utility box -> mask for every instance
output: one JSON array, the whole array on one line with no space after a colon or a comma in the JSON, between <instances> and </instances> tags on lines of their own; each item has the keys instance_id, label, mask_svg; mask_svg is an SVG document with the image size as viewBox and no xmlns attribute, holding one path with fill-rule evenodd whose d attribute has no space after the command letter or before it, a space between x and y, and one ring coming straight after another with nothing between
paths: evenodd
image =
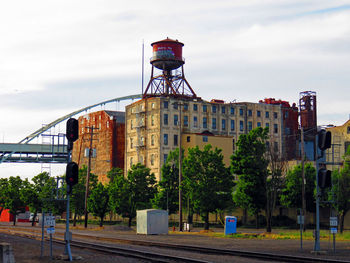
<instances>
[{"instance_id":1,"label":"utility box","mask_svg":"<svg viewBox=\"0 0 350 263\"><path fill-rule=\"evenodd\" d=\"M155 235L158 234L168 234L168 212L164 210L151 209L148 209L144 210L139 210L138 209L136 218L137 228L137 234Z\"/></svg>"},{"instance_id":2,"label":"utility box","mask_svg":"<svg viewBox=\"0 0 350 263\"><path fill-rule=\"evenodd\" d=\"M225 219L225 235L232 234L233 234L237 232L237 217L233 216L226 216Z\"/></svg>"}]
</instances>

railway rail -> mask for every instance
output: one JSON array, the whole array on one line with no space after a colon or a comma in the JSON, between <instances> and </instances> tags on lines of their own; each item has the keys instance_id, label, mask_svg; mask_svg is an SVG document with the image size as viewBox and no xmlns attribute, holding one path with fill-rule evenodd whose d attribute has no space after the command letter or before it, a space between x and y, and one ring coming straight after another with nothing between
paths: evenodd
<instances>
[{"instance_id":1,"label":"railway rail","mask_svg":"<svg viewBox=\"0 0 350 263\"><path fill-rule=\"evenodd\" d=\"M222 249L207 247L176 244L158 242L106 237L96 236L92 236L85 234L74 233L74 237L79 240L72 241L71 245L81 248L89 249L106 253L116 254L128 257L132 257L155 262L214 262L187 257L180 257L167 254L167 250L187 251L192 254L194 254L222 256L248 258L265 261L284 262L328 262L341 263L350 262L350 261L344 260L301 256L274 254L276 253L268 253L247 251L234 249ZM11 229L10 234L15 234L31 238L40 238L40 231L35 229L19 228L15 230ZM164 253L146 251L139 248L129 248L117 247L115 243L122 244L126 244L135 246L150 247L154 247L163 249ZM63 238L55 238L53 242L64 244ZM4 232L5 228L9 234L8 228L0 227L0 232ZM63 236L64 233L56 232L58 235ZM88 242L83 239L89 239L89 242ZM90 239L94 239L93 243Z\"/></svg>"}]
</instances>

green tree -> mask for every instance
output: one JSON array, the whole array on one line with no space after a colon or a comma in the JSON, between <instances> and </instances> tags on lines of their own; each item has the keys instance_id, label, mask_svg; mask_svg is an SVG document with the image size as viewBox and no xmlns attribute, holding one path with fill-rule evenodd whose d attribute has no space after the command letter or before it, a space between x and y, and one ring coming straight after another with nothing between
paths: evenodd
<instances>
[{"instance_id":1,"label":"green tree","mask_svg":"<svg viewBox=\"0 0 350 263\"><path fill-rule=\"evenodd\" d=\"M109 195L107 187L105 187L101 182L94 188L93 188L89 196L88 201L88 208L89 212L93 213L93 215L99 217L100 219L100 227L104 226L103 225L103 221L106 214L110 211L109 200Z\"/></svg>"},{"instance_id":2,"label":"green tree","mask_svg":"<svg viewBox=\"0 0 350 263\"><path fill-rule=\"evenodd\" d=\"M216 148L213 150L210 144L204 146L204 150L200 150L198 146L188 149L188 154L183 163L183 171L184 177L183 184L185 190L189 196L193 205L194 211L198 211L205 223L204 227L205 231L209 229L209 213L214 212L218 210L225 209L232 195L233 178L229 171L225 166L223 162L223 156L220 149Z\"/></svg>"},{"instance_id":3,"label":"green tree","mask_svg":"<svg viewBox=\"0 0 350 263\"><path fill-rule=\"evenodd\" d=\"M150 174L150 169L139 163L132 166L128 173L126 178L121 174L116 174L116 176L109 187L110 194L111 206L115 212L119 214L123 217L127 217L129 219L128 224L130 228L132 220L136 215L136 211L140 209L145 209L151 207L151 200L157 192L156 180L154 174Z\"/></svg>"},{"instance_id":4,"label":"green tree","mask_svg":"<svg viewBox=\"0 0 350 263\"><path fill-rule=\"evenodd\" d=\"M247 210L251 214L256 216L256 227L259 228L258 219L259 212L266 207L267 178L268 176L268 161L265 156L266 150L266 142L268 131L268 129L259 127L250 131L248 134L241 134L237 142L237 149L231 157L231 172L239 177L236 188L234 192L233 199L237 206Z\"/></svg>"},{"instance_id":5,"label":"green tree","mask_svg":"<svg viewBox=\"0 0 350 263\"><path fill-rule=\"evenodd\" d=\"M77 184L73 186L70 202L71 207L73 212L74 212L73 222L73 226L76 226L76 221L78 216L82 216L84 214L85 204L86 179L87 173L87 168L88 167L84 166L83 167L79 169L79 175L78 182ZM93 188L95 188L97 184L98 178L97 180L97 176L92 173L90 173L89 182L89 192L91 192Z\"/></svg>"},{"instance_id":6,"label":"green tree","mask_svg":"<svg viewBox=\"0 0 350 263\"><path fill-rule=\"evenodd\" d=\"M58 209L53 200L55 191L56 190L55 179L49 176L48 172L42 172L31 179L33 183L29 183L24 182L24 186L22 192L21 191L22 198L28 207L29 205L30 210L34 215L32 221L32 225L34 225L35 219L38 213L43 209L47 211L57 212Z\"/></svg>"},{"instance_id":7,"label":"green tree","mask_svg":"<svg viewBox=\"0 0 350 263\"><path fill-rule=\"evenodd\" d=\"M332 173L333 191L335 196L335 201L334 205L340 216L340 232L342 233L344 229L344 219L347 213L350 209L350 147L348 147L347 151L343 158L344 160L344 164L342 168L339 172L334 170Z\"/></svg>"},{"instance_id":8,"label":"green tree","mask_svg":"<svg viewBox=\"0 0 350 263\"><path fill-rule=\"evenodd\" d=\"M28 182L27 178L24 183L20 177L19 176L15 177L11 176L8 180L8 186L5 190L4 188L4 193L8 198L5 199L4 207L5 209L9 209L9 211L14 217L13 225L17 224L16 223L16 218L19 213L23 213L25 210L25 203L23 200L21 192L24 188L24 184L25 184L29 183Z\"/></svg>"},{"instance_id":9,"label":"green tree","mask_svg":"<svg viewBox=\"0 0 350 263\"><path fill-rule=\"evenodd\" d=\"M179 168L178 170L179 164L179 150L178 148L173 151L169 152L169 154L165 164L162 166L161 173L161 180L159 183L159 190L152 202L155 207L166 210L167 209L169 214L175 214L178 210L179 202Z\"/></svg>"},{"instance_id":10,"label":"green tree","mask_svg":"<svg viewBox=\"0 0 350 263\"><path fill-rule=\"evenodd\" d=\"M6 203L6 199L8 199L8 196L6 194L6 190L8 187L8 179L6 178L0 178L0 217Z\"/></svg>"},{"instance_id":11,"label":"green tree","mask_svg":"<svg viewBox=\"0 0 350 263\"><path fill-rule=\"evenodd\" d=\"M285 183L280 197L280 201L282 205L288 208L298 208L302 207L302 197L301 193L302 183L302 168L301 164L296 166L292 169L288 171L285 179ZM306 163L304 168L305 174L306 185L305 186L306 210L310 212L314 212L315 210L314 200L315 182L316 170L310 163Z\"/></svg>"}]
</instances>

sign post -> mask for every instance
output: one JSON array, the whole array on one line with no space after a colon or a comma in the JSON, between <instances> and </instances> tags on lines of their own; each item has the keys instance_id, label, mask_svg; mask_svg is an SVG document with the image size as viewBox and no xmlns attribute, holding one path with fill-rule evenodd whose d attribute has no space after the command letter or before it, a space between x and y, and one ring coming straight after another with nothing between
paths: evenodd
<instances>
[{"instance_id":1,"label":"sign post","mask_svg":"<svg viewBox=\"0 0 350 263\"><path fill-rule=\"evenodd\" d=\"M302 235L303 235L302 231L303 233L304 220L303 209L298 210L300 211L298 216L297 217L297 222L300 226L300 250L303 250L303 240Z\"/></svg>"},{"instance_id":2,"label":"sign post","mask_svg":"<svg viewBox=\"0 0 350 263\"><path fill-rule=\"evenodd\" d=\"M332 235L333 233L333 250L334 254L336 252L335 243L335 236L337 232L337 230L338 222L337 217L330 217L330 231Z\"/></svg>"}]
</instances>

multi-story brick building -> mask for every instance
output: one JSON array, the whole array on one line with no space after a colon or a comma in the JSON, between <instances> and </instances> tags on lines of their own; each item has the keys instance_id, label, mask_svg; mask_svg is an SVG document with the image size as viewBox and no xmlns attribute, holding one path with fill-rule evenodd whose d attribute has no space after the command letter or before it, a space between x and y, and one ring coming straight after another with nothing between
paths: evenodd
<instances>
[{"instance_id":1,"label":"multi-story brick building","mask_svg":"<svg viewBox=\"0 0 350 263\"><path fill-rule=\"evenodd\" d=\"M223 150L224 162L228 166L230 162L230 157L233 153L235 144L241 134L245 134L257 127L269 127L270 133L268 142L270 146L283 155L289 146L288 136L291 131L295 134L295 126L297 127L297 107L281 103L266 103L262 101L260 103L242 102L226 103L221 100L204 101L198 98L182 98L166 96L144 98L126 107L126 143L125 170L129 169L132 165L139 162L149 167L159 181L161 168L170 152L179 147L179 136L181 136L181 145L185 150L189 147L198 146L202 147L208 143ZM295 139L293 145L295 150Z\"/></svg>"},{"instance_id":2,"label":"multi-story brick building","mask_svg":"<svg viewBox=\"0 0 350 263\"><path fill-rule=\"evenodd\" d=\"M79 167L86 166L88 165L88 161L90 144L92 138L92 147L91 172L98 176L99 181L104 183L107 182L107 172L111 170L114 167L118 167L124 170L125 138L125 113L123 112L102 110L102 111L95 112L79 117L79 139L74 144L72 155L72 160L78 163Z\"/></svg>"}]
</instances>

